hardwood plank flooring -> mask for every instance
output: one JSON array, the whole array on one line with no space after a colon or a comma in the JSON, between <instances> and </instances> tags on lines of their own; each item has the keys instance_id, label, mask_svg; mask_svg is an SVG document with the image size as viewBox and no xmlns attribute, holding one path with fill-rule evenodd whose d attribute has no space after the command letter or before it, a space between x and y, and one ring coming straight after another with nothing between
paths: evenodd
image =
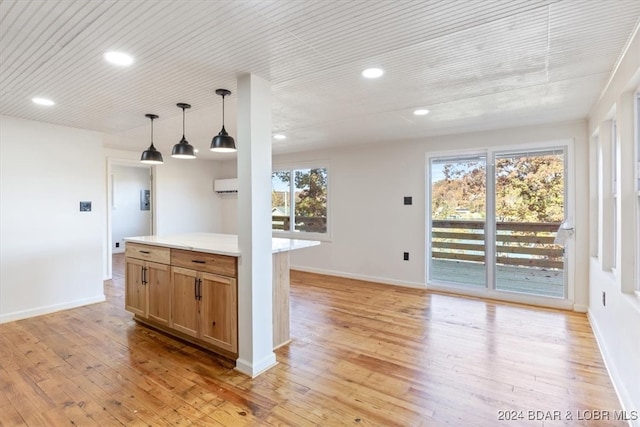
<instances>
[{"instance_id":1,"label":"hardwood plank flooring","mask_svg":"<svg viewBox=\"0 0 640 427\"><path fill-rule=\"evenodd\" d=\"M621 410L586 317L581 314L476 299L297 272L291 274L291 344L275 351L280 364L253 380L233 370L228 361L135 323L124 309L123 256L114 256L114 279L105 283L107 302L0 325L0 426L9 426L331 426L350 425L369 426L473 426L508 425L557 426L561 425L624 426L626 422L614 420L613 411ZM590 421L578 419L602 410L611 411L610 420ZM544 420L527 411L561 411ZM519 418L514 421L499 421L500 410Z\"/></svg>"}]
</instances>

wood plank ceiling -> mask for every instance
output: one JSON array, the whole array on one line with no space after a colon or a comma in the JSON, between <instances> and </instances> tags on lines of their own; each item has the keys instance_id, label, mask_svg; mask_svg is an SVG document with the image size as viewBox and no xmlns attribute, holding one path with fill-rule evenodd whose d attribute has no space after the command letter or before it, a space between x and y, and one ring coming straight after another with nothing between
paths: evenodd
<instances>
[{"instance_id":1,"label":"wood plank ceiling","mask_svg":"<svg viewBox=\"0 0 640 427\"><path fill-rule=\"evenodd\" d=\"M623 0L387 1L383 0L179 1L3 0L0 4L0 114L107 133L110 146L142 151L149 144L147 112L161 115L156 124L156 145L166 152L181 137L181 111L174 104L185 101L194 107L187 112L187 138L207 157L209 140L221 128L220 99L213 91L223 86L235 92L226 101L226 128L235 136L235 93L237 76L249 72L271 81L273 91L273 131L287 134L287 141L274 141L275 153L346 145L421 139L426 136L585 118L602 91L640 17L640 0ZM107 50L123 50L136 57L133 67L116 69L101 58ZM372 65L386 70L383 78L365 81L359 73ZM47 108L32 104L33 96L46 96L56 101L56 106ZM411 114L415 108L428 108L432 113L419 118Z\"/></svg>"}]
</instances>

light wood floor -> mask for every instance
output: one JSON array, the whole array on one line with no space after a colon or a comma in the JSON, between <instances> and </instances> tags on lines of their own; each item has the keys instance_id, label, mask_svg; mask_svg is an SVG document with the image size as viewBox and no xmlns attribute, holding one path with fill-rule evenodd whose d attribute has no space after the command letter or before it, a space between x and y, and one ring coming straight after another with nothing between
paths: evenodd
<instances>
[{"instance_id":1,"label":"light wood floor","mask_svg":"<svg viewBox=\"0 0 640 427\"><path fill-rule=\"evenodd\" d=\"M4 426L93 426L177 426L218 426L253 425L257 426L356 425L363 426L626 425L622 423L575 421L589 410L621 410L585 315L480 300L301 273L292 273L292 344L277 351L278 365L252 381L210 354L136 324L123 309L123 287L122 258L115 257L114 280L104 283L108 302L0 325L0 424ZM528 411L562 411L560 421L528 421ZM524 420L498 421L499 411L522 411Z\"/></svg>"}]
</instances>

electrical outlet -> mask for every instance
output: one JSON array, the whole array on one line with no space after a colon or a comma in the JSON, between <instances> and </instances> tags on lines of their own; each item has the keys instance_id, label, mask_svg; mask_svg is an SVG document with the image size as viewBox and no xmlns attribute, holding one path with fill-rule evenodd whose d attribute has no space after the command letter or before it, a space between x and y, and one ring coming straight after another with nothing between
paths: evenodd
<instances>
[{"instance_id":1,"label":"electrical outlet","mask_svg":"<svg viewBox=\"0 0 640 427\"><path fill-rule=\"evenodd\" d=\"M606 292L604 291L602 291L602 302L603 306L606 306Z\"/></svg>"},{"instance_id":2,"label":"electrical outlet","mask_svg":"<svg viewBox=\"0 0 640 427\"><path fill-rule=\"evenodd\" d=\"M115 245L116 248L119 248L120 247L120 243L118 242L116 242Z\"/></svg>"},{"instance_id":3,"label":"electrical outlet","mask_svg":"<svg viewBox=\"0 0 640 427\"><path fill-rule=\"evenodd\" d=\"M409 252L405 252L404 251L403 256L404 261L409 261Z\"/></svg>"},{"instance_id":4,"label":"electrical outlet","mask_svg":"<svg viewBox=\"0 0 640 427\"><path fill-rule=\"evenodd\" d=\"M410 196L405 196L404 199L404 205L412 205L412 197Z\"/></svg>"}]
</instances>

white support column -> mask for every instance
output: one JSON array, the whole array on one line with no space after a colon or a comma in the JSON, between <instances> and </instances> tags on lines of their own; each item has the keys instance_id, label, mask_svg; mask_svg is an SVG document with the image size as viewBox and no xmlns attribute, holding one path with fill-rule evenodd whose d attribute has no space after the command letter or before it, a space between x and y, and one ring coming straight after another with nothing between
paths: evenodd
<instances>
[{"instance_id":1,"label":"white support column","mask_svg":"<svg viewBox=\"0 0 640 427\"><path fill-rule=\"evenodd\" d=\"M238 170L238 239L241 256L239 260L238 303L239 356L236 362L236 369L254 378L277 363L273 350L272 297L272 256L271 203L271 116L270 83L254 75L244 75L239 78L237 84L237 116L238 134L236 138Z\"/></svg>"}]
</instances>

